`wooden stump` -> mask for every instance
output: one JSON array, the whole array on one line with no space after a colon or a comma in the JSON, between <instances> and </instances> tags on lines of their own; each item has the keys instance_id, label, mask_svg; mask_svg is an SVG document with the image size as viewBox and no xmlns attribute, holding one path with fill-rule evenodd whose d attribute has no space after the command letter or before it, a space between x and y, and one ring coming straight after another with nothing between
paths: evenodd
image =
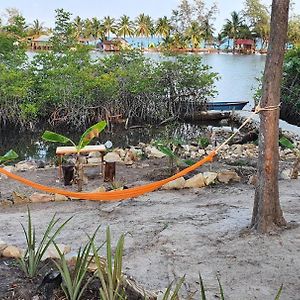
<instances>
[{"instance_id":1,"label":"wooden stump","mask_svg":"<svg viewBox=\"0 0 300 300\"><path fill-rule=\"evenodd\" d=\"M116 162L105 162L104 175L104 182L113 182L115 178L116 168Z\"/></svg>"}]
</instances>

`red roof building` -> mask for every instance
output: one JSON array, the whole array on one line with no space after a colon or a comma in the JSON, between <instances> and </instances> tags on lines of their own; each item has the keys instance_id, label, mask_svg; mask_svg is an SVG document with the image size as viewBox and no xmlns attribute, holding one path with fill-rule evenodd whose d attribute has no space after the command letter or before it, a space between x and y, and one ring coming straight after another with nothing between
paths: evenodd
<instances>
[{"instance_id":1,"label":"red roof building","mask_svg":"<svg viewBox=\"0 0 300 300\"><path fill-rule=\"evenodd\" d=\"M255 52L255 44L254 40L248 39L239 39L235 40L235 45L238 51L242 52L251 53Z\"/></svg>"}]
</instances>

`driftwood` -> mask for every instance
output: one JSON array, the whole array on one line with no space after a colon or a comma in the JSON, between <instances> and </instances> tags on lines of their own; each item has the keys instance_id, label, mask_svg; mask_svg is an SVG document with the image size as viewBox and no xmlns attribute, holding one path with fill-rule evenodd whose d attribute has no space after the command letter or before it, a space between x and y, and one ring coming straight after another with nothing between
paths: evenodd
<instances>
[{"instance_id":1,"label":"driftwood","mask_svg":"<svg viewBox=\"0 0 300 300\"><path fill-rule=\"evenodd\" d=\"M179 117L185 121L217 121L225 119L227 119L231 116L231 112L225 112L207 111L200 111L202 112L197 112L192 115L183 116Z\"/></svg>"}]
</instances>

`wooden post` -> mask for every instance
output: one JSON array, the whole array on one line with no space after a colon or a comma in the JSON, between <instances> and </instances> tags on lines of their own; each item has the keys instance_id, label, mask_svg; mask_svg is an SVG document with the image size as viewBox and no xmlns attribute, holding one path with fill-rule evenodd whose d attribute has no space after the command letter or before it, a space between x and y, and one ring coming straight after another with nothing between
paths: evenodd
<instances>
[{"instance_id":1,"label":"wooden post","mask_svg":"<svg viewBox=\"0 0 300 300\"><path fill-rule=\"evenodd\" d=\"M279 162L279 107L277 109L266 111L261 111L260 116L259 150L258 167L258 183L256 188L251 227L259 232L264 233L272 231L278 227L286 225L280 205L279 198L278 178ZM283 62L285 50L285 45L287 36L288 20L289 0L273 0L272 5L271 23L270 40L264 74L263 90L261 102L261 107L272 107L276 108L280 102L280 96Z\"/></svg>"},{"instance_id":2,"label":"wooden post","mask_svg":"<svg viewBox=\"0 0 300 300\"><path fill-rule=\"evenodd\" d=\"M105 162L104 175L104 182L113 182L115 178L116 168L116 162Z\"/></svg>"}]
</instances>

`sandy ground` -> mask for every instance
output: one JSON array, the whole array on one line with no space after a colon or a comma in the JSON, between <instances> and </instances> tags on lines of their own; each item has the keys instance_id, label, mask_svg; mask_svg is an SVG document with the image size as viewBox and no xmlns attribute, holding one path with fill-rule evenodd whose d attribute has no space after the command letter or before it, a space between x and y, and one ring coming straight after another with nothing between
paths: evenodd
<instances>
[{"instance_id":1,"label":"sandy ground","mask_svg":"<svg viewBox=\"0 0 300 300\"><path fill-rule=\"evenodd\" d=\"M122 232L127 233L125 245L124 264L124 272L138 280L144 286L155 291L164 289L174 278L178 278L186 274L186 282L183 288L183 294L195 292L198 288L198 273L201 272L208 294L208 299L217 299L218 286L215 275L219 274L224 287L226 299L240 300L263 299L273 299L281 284L284 284L281 300L300 299L300 227L295 226L291 229L269 236L255 235L244 230L250 221L254 194L254 187L240 183L226 186L220 185L203 189L174 191L159 191L128 201L109 203L83 201L31 204L30 207L38 235L43 231L54 213L63 219L74 216L57 241L70 244L74 251L86 241L85 232L92 233L98 225L102 224L99 236L99 242L104 239L105 226L110 225L115 241ZM24 247L24 240L21 229L20 223L26 223L26 205L12 207L0 207L0 239L12 244ZM300 223L300 180L280 181L281 202L286 219L293 224ZM199 299L198 293L193 299Z\"/></svg>"}]
</instances>

